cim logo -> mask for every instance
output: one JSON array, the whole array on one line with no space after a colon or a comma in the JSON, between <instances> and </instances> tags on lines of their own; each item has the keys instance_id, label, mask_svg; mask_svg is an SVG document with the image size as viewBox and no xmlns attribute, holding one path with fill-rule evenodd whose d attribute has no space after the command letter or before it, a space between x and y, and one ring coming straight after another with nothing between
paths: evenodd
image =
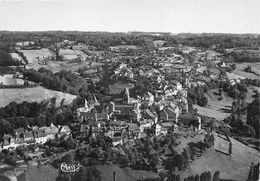
<instances>
[{"instance_id":1,"label":"cim logo","mask_svg":"<svg viewBox=\"0 0 260 181\"><path fill-rule=\"evenodd\" d=\"M68 173L69 172L75 172L79 171L79 170L81 166L79 163L77 165L73 164L68 164L64 162L63 162L60 167L61 171Z\"/></svg>"}]
</instances>

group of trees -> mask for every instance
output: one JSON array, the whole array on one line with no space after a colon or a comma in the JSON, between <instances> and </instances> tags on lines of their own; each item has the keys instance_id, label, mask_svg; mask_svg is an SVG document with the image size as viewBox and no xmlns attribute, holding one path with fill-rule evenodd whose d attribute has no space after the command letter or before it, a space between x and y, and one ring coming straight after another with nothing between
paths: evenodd
<instances>
[{"instance_id":1,"label":"group of trees","mask_svg":"<svg viewBox=\"0 0 260 181\"><path fill-rule=\"evenodd\" d=\"M67 123L72 122L77 119L76 112L76 108L78 107L77 102L74 102L70 105L64 105L64 98L61 102L60 105L56 105L56 98L52 98L52 99L38 103L36 102L29 102L25 101L21 103L11 102L7 106L0 108L0 135L3 135L5 133L12 133L12 130L21 127L27 128L29 126L46 126L52 123L62 125L69 124Z\"/></svg>"},{"instance_id":2,"label":"group of trees","mask_svg":"<svg viewBox=\"0 0 260 181\"><path fill-rule=\"evenodd\" d=\"M260 103L260 98L258 94L258 97L257 97L248 105L247 110L247 124L253 127L255 131L255 135L258 139L260 136L260 107L259 109Z\"/></svg>"},{"instance_id":3,"label":"group of trees","mask_svg":"<svg viewBox=\"0 0 260 181\"><path fill-rule=\"evenodd\" d=\"M190 176L186 178L184 178L184 181L218 181L220 180L219 175L220 175L219 171L216 171L213 176L213 177L212 179L212 175L210 171L206 172L204 172L199 175L198 174L195 176Z\"/></svg>"},{"instance_id":4,"label":"group of trees","mask_svg":"<svg viewBox=\"0 0 260 181\"><path fill-rule=\"evenodd\" d=\"M14 60L11 56L12 55L7 54L9 53L1 49L0 50L0 67L7 66L18 66L23 64L19 61L18 60Z\"/></svg>"},{"instance_id":5,"label":"group of trees","mask_svg":"<svg viewBox=\"0 0 260 181\"><path fill-rule=\"evenodd\" d=\"M200 86L195 86L197 87L191 87L191 88L188 93L188 97L189 97L191 101L192 99L193 104L198 104L198 105L203 107L207 105L208 101L207 97L204 94L207 90L205 86L204 87Z\"/></svg>"},{"instance_id":6,"label":"group of trees","mask_svg":"<svg viewBox=\"0 0 260 181\"><path fill-rule=\"evenodd\" d=\"M260 53L259 49L257 50L237 50L236 52L236 50L231 53L232 58L237 62L259 62L260 60Z\"/></svg>"},{"instance_id":7,"label":"group of trees","mask_svg":"<svg viewBox=\"0 0 260 181\"><path fill-rule=\"evenodd\" d=\"M44 68L41 68L37 71L32 69L26 70L23 73L24 77L29 80L38 83L47 88L54 90L66 92L76 95L80 94L81 90L88 86L86 85L84 80L70 71L65 71L65 70L55 73L51 71Z\"/></svg>"}]
</instances>

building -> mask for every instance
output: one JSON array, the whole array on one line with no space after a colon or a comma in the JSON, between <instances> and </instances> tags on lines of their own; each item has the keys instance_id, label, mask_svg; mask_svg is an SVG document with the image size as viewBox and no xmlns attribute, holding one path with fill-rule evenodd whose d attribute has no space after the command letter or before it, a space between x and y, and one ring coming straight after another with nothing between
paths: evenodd
<instances>
[{"instance_id":1,"label":"building","mask_svg":"<svg viewBox=\"0 0 260 181\"><path fill-rule=\"evenodd\" d=\"M82 121L86 120L84 121L100 121L109 120L109 115L106 113L99 113L85 112L81 112L80 111L79 116L82 120Z\"/></svg>"},{"instance_id":2,"label":"building","mask_svg":"<svg viewBox=\"0 0 260 181\"><path fill-rule=\"evenodd\" d=\"M70 130L69 126L65 126L67 125L63 126L60 126L59 129L58 133L59 137L61 137L65 135L70 135L71 133L71 128Z\"/></svg>"},{"instance_id":3,"label":"building","mask_svg":"<svg viewBox=\"0 0 260 181\"><path fill-rule=\"evenodd\" d=\"M80 136L81 138L85 138L89 136L90 130L89 126L86 124L81 124L80 127Z\"/></svg>"},{"instance_id":4,"label":"building","mask_svg":"<svg viewBox=\"0 0 260 181\"><path fill-rule=\"evenodd\" d=\"M194 127L195 130L200 130L201 128L201 118L198 116L197 116L190 114L180 114L178 117L178 124L179 126L192 127L190 126Z\"/></svg>"},{"instance_id":5,"label":"building","mask_svg":"<svg viewBox=\"0 0 260 181\"><path fill-rule=\"evenodd\" d=\"M47 142L48 138L46 132L45 134L44 130L37 130L33 131L35 142L39 144L43 144Z\"/></svg>"},{"instance_id":6,"label":"building","mask_svg":"<svg viewBox=\"0 0 260 181\"><path fill-rule=\"evenodd\" d=\"M141 115L139 106L141 105L137 102L138 103L128 104L117 104L113 102L110 102L109 107L109 113L112 114L124 116L128 116L128 117L137 121L140 121Z\"/></svg>"},{"instance_id":7,"label":"building","mask_svg":"<svg viewBox=\"0 0 260 181\"><path fill-rule=\"evenodd\" d=\"M155 124L158 120L158 117L156 113L157 112L152 112L151 110L147 109L144 110L142 115L144 115L141 117L152 120Z\"/></svg>"},{"instance_id":8,"label":"building","mask_svg":"<svg viewBox=\"0 0 260 181\"><path fill-rule=\"evenodd\" d=\"M58 127L56 127L52 122L51 125L48 127L44 127L39 129L44 129L45 134L46 134L48 139L55 139L55 138L58 134L59 130Z\"/></svg>"},{"instance_id":9,"label":"building","mask_svg":"<svg viewBox=\"0 0 260 181\"><path fill-rule=\"evenodd\" d=\"M152 132L155 136L159 136L161 134L162 126L159 124L156 124L152 125L152 129L151 127Z\"/></svg>"},{"instance_id":10,"label":"building","mask_svg":"<svg viewBox=\"0 0 260 181\"><path fill-rule=\"evenodd\" d=\"M177 119L179 115L180 111L178 106L173 107L175 108L167 107L160 112L160 119L164 121L165 122L172 122L177 123L178 121L178 119Z\"/></svg>"}]
</instances>

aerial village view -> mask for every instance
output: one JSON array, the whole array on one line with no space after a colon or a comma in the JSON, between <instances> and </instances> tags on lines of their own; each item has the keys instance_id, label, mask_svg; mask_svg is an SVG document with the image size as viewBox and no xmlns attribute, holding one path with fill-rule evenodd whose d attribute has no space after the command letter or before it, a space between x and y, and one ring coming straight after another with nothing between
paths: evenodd
<instances>
[{"instance_id":1,"label":"aerial village view","mask_svg":"<svg viewBox=\"0 0 260 181\"><path fill-rule=\"evenodd\" d=\"M255 181L259 181L260 93L260 34L254 33L174 33L158 31L90 31L86 30L68 31L56 29L51 31L40 30L26 31L6 30L4 22L0 32L0 181ZM0 1L0 18L5 9L2 5L8 6L18 2ZM256 27L260 28L260 15L253 14L258 20ZM39 6L54 3L42 1ZM60 3L72 3L68 0ZM20 1L26 4L33 3ZM136 7L138 2L134 0ZM186 23L180 19L180 23Z\"/></svg>"}]
</instances>

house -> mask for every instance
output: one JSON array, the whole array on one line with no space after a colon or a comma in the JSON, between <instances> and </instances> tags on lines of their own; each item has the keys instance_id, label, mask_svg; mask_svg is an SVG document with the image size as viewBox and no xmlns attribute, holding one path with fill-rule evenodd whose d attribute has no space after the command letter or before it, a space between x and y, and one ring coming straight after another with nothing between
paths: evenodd
<instances>
[{"instance_id":1,"label":"house","mask_svg":"<svg viewBox=\"0 0 260 181\"><path fill-rule=\"evenodd\" d=\"M160 119L164 121L165 122L173 122L177 123L178 120L177 119L179 115L180 111L178 107L178 106L173 107L175 108L167 107L160 112Z\"/></svg>"},{"instance_id":2,"label":"house","mask_svg":"<svg viewBox=\"0 0 260 181\"><path fill-rule=\"evenodd\" d=\"M127 128L128 134L128 136L134 139L137 138L139 139L140 137L141 131L140 127L136 124L129 124Z\"/></svg>"},{"instance_id":3,"label":"house","mask_svg":"<svg viewBox=\"0 0 260 181\"><path fill-rule=\"evenodd\" d=\"M95 138L100 135L104 133L103 132L102 128L96 127L92 127L91 130L91 135L94 139Z\"/></svg>"},{"instance_id":4,"label":"house","mask_svg":"<svg viewBox=\"0 0 260 181\"><path fill-rule=\"evenodd\" d=\"M81 138L85 138L89 136L90 130L89 126L86 124L81 124L80 127L80 136Z\"/></svg>"},{"instance_id":5,"label":"house","mask_svg":"<svg viewBox=\"0 0 260 181\"><path fill-rule=\"evenodd\" d=\"M80 112L80 116L82 120L91 121L102 121L107 120L109 119L109 115L106 113L100 113L84 112Z\"/></svg>"},{"instance_id":6,"label":"house","mask_svg":"<svg viewBox=\"0 0 260 181\"><path fill-rule=\"evenodd\" d=\"M158 117L156 113L157 112L152 112L151 110L147 109L145 109L143 113L143 117L147 119L151 119L155 124L158 120Z\"/></svg>"},{"instance_id":7,"label":"house","mask_svg":"<svg viewBox=\"0 0 260 181\"><path fill-rule=\"evenodd\" d=\"M157 123L151 126L153 127L151 128L152 132L155 136L159 136L161 134L162 126L159 124Z\"/></svg>"},{"instance_id":8,"label":"house","mask_svg":"<svg viewBox=\"0 0 260 181\"><path fill-rule=\"evenodd\" d=\"M58 133L59 137L63 136L64 135L70 135L71 133L71 128L70 130L69 126L65 126L67 125L63 126L60 126L59 129Z\"/></svg>"},{"instance_id":9,"label":"house","mask_svg":"<svg viewBox=\"0 0 260 181\"><path fill-rule=\"evenodd\" d=\"M122 145L123 143L123 138L121 137L114 137L113 139L112 137L112 142L113 146Z\"/></svg>"},{"instance_id":10,"label":"house","mask_svg":"<svg viewBox=\"0 0 260 181\"><path fill-rule=\"evenodd\" d=\"M44 127L40 129L44 129L45 134L46 134L48 139L55 139L55 138L57 135L59 131L58 127L56 127L52 122L51 125L48 127Z\"/></svg>"},{"instance_id":11,"label":"house","mask_svg":"<svg viewBox=\"0 0 260 181\"><path fill-rule=\"evenodd\" d=\"M19 142L19 141L23 139L23 135L21 134L26 130L23 128L17 128L19 129L14 129L15 141Z\"/></svg>"},{"instance_id":12,"label":"house","mask_svg":"<svg viewBox=\"0 0 260 181\"><path fill-rule=\"evenodd\" d=\"M43 144L47 142L48 138L46 132L45 134L44 130L37 130L33 131L35 142L39 144Z\"/></svg>"},{"instance_id":13,"label":"house","mask_svg":"<svg viewBox=\"0 0 260 181\"><path fill-rule=\"evenodd\" d=\"M194 127L195 130L200 130L201 128L201 118L198 116L190 114L180 114L178 117L178 125L181 126L190 127L190 126Z\"/></svg>"},{"instance_id":14,"label":"house","mask_svg":"<svg viewBox=\"0 0 260 181\"><path fill-rule=\"evenodd\" d=\"M147 106L151 106L154 102L154 98L155 99L153 94L149 92L146 92L143 97L144 100L147 104Z\"/></svg>"},{"instance_id":15,"label":"house","mask_svg":"<svg viewBox=\"0 0 260 181\"><path fill-rule=\"evenodd\" d=\"M94 96L94 101L89 102L86 98L85 100L84 107L79 108L77 109L77 113L79 117L82 117L82 113L84 116L84 114L89 112L97 105L99 105L99 103L95 97Z\"/></svg>"},{"instance_id":16,"label":"house","mask_svg":"<svg viewBox=\"0 0 260 181\"><path fill-rule=\"evenodd\" d=\"M140 121L140 130L143 132L144 129L147 128L151 128L151 126L155 123L157 123L150 119L146 119L142 121Z\"/></svg>"},{"instance_id":17,"label":"house","mask_svg":"<svg viewBox=\"0 0 260 181\"><path fill-rule=\"evenodd\" d=\"M4 136L3 136L1 141L0 142L0 151L4 149L8 149L12 147L16 147L15 145L15 141L14 137L10 134L4 134Z\"/></svg>"},{"instance_id":18,"label":"house","mask_svg":"<svg viewBox=\"0 0 260 181\"><path fill-rule=\"evenodd\" d=\"M23 137L23 141L28 142L34 142L34 138L33 133L32 131L24 131L26 132L22 133Z\"/></svg>"}]
</instances>

